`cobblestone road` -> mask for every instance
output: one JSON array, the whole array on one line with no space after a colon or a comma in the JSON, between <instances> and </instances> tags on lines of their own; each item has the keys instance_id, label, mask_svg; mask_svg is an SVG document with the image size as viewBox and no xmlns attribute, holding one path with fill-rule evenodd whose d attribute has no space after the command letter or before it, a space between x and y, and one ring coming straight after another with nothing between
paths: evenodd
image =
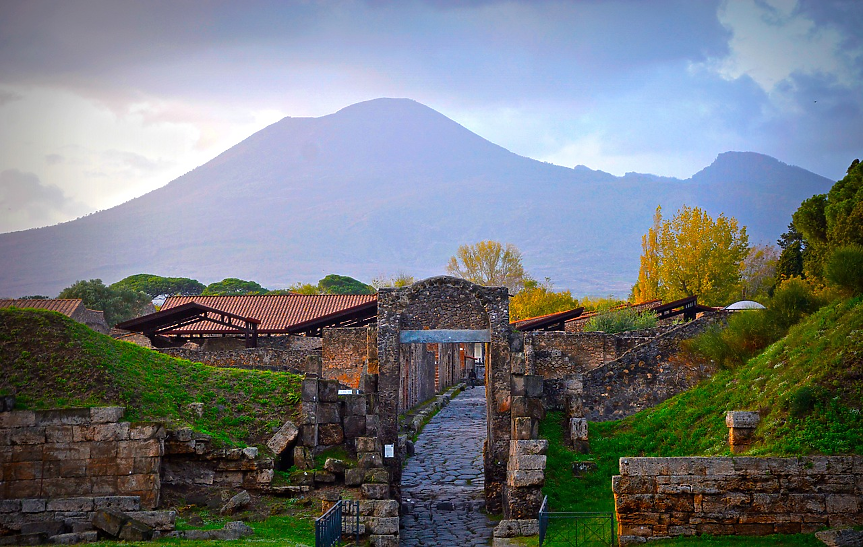
<instances>
[{"instance_id":1,"label":"cobblestone road","mask_svg":"<svg viewBox=\"0 0 863 547\"><path fill-rule=\"evenodd\" d=\"M404 547L429 546L455 546L464 547L489 545L492 535L493 525L484 512L484 487L482 449L487 429L486 422L485 387L477 387L464 391L439 412L424 428L415 445L415 456L409 459L402 476L402 498L411 508L402 518L403 529L400 534L400 545Z\"/></svg>"}]
</instances>

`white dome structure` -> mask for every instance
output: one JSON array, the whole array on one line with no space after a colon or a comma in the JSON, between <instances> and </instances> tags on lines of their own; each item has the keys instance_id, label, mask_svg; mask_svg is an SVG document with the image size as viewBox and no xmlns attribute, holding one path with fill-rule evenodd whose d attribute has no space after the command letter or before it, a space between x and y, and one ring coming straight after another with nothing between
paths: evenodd
<instances>
[{"instance_id":1,"label":"white dome structure","mask_svg":"<svg viewBox=\"0 0 863 547\"><path fill-rule=\"evenodd\" d=\"M766 307L759 303L754 301L748 300L742 300L729 305L724 308L725 310L734 311L749 310L766 309Z\"/></svg>"}]
</instances>

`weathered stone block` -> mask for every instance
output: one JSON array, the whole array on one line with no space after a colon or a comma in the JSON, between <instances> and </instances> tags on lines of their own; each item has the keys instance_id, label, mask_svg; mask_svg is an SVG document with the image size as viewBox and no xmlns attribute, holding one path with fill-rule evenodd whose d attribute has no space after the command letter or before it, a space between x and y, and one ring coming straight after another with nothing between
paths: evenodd
<instances>
[{"instance_id":1,"label":"weathered stone block","mask_svg":"<svg viewBox=\"0 0 863 547\"><path fill-rule=\"evenodd\" d=\"M397 535L382 535L372 534L369 538L370 543L374 547L399 547L399 541Z\"/></svg>"},{"instance_id":2,"label":"weathered stone block","mask_svg":"<svg viewBox=\"0 0 863 547\"><path fill-rule=\"evenodd\" d=\"M383 466L383 459L381 453L367 452L359 452L358 455L358 467L363 468L377 468Z\"/></svg>"},{"instance_id":3,"label":"weathered stone block","mask_svg":"<svg viewBox=\"0 0 863 547\"><path fill-rule=\"evenodd\" d=\"M61 534L65 531L65 525L63 521L53 520L46 520L48 521L28 522L21 525L20 533L25 535L30 534L44 533L49 536L53 536Z\"/></svg>"},{"instance_id":4,"label":"weathered stone block","mask_svg":"<svg viewBox=\"0 0 863 547\"><path fill-rule=\"evenodd\" d=\"M45 443L46 439L46 428L43 426L36 426L32 427L20 427L10 430L10 443L12 446L19 445L32 445Z\"/></svg>"},{"instance_id":5,"label":"weathered stone block","mask_svg":"<svg viewBox=\"0 0 863 547\"><path fill-rule=\"evenodd\" d=\"M144 523L132 518L129 518L123 525L117 537L121 540L133 542L148 541L153 538L154 529Z\"/></svg>"},{"instance_id":6,"label":"weathered stone block","mask_svg":"<svg viewBox=\"0 0 863 547\"><path fill-rule=\"evenodd\" d=\"M548 441L543 439L536 439L532 440L516 440L508 442L509 446L510 457L522 455L544 455L547 453Z\"/></svg>"},{"instance_id":7,"label":"weathered stone block","mask_svg":"<svg viewBox=\"0 0 863 547\"><path fill-rule=\"evenodd\" d=\"M494 529L493 534L494 538L503 538L526 537L538 535L539 531L539 523L537 519L506 519L500 521Z\"/></svg>"},{"instance_id":8,"label":"weathered stone block","mask_svg":"<svg viewBox=\"0 0 863 547\"><path fill-rule=\"evenodd\" d=\"M341 445L344 441L344 432L340 423L330 423L319 425L318 430L318 441L320 445L326 446Z\"/></svg>"},{"instance_id":9,"label":"weathered stone block","mask_svg":"<svg viewBox=\"0 0 863 547\"><path fill-rule=\"evenodd\" d=\"M90 420L94 423L106 423L119 421L123 416L125 409L124 407L90 407Z\"/></svg>"},{"instance_id":10,"label":"weathered stone block","mask_svg":"<svg viewBox=\"0 0 863 547\"><path fill-rule=\"evenodd\" d=\"M318 386L319 403L338 403L338 382L331 380L320 380Z\"/></svg>"},{"instance_id":11,"label":"weathered stone block","mask_svg":"<svg viewBox=\"0 0 863 547\"><path fill-rule=\"evenodd\" d=\"M730 428L748 428L755 429L760 421L760 416L758 412L744 411L728 411L726 414L726 425Z\"/></svg>"},{"instance_id":12,"label":"weathered stone block","mask_svg":"<svg viewBox=\"0 0 863 547\"><path fill-rule=\"evenodd\" d=\"M366 419L365 415L357 416L352 415L350 416L346 416L344 420L344 433L346 438L350 439L360 437L366 435Z\"/></svg>"},{"instance_id":13,"label":"weathered stone block","mask_svg":"<svg viewBox=\"0 0 863 547\"><path fill-rule=\"evenodd\" d=\"M348 395L344 397L345 405L345 416L365 416L367 412L367 400L365 394L360 394L356 395Z\"/></svg>"},{"instance_id":14,"label":"weathered stone block","mask_svg":"<svg viewBox=\"0 0 863 547\"><path fill-rule=\"evenodd\" d=\"M366 519L366 526L370 533L378 535L393 534L397 534L399 530L399 518L397 517L370 517Z\"/></svg>"},{"instance_id":15,"label":"weathered stone block","mask_svg":"<svg viewBox=\"0 0 863 547\"><path fill-rule=\"evenodd\" d=\"M344 461L334 458L328 458L325 460L324 469L329 472L340 475L345 473L347 465Z\"/></svg>"},{"instance_id":16,"label":"weathered stone block","mask_svg":"<svg viewBox=\"0 0 863 547\"><path fill-rule=\"evenodd\" d=\"M546 467L546 455L521 455L509 461L509 468L515 470L544 470Z\"/></svg>"},{"instance_id":17,"label":"weathered stone block","mask_svg":"<svg viewBox=\"0 0 863 547\"><path fill-rule=\"evenodd\" d=\"M363 484L361 487L361 492L364 498L369 499L375 499L377 500L389 498L389 484Z\"/></svg>"},{"instance_id":18,"label":"weathered stone block","mask_svg":"<svg viewBox=\"0 0 863 547\"><path fill-rule=\"evenodd\" d=\"M129 435L129 439L134 440L164 439L166 437L167 433L165 429L161 424L153 423L138 423L136 424L130 424Z\"/></svg>"},{"instance_id":19,"label":"weathered stone block","mask_svg":"<svg viewBox=\"0 0 863 547\"><path fill-rule=\"evenodd\" d=\"M35 411L24 410L19 411L5 412L0 413L0 428L12 428L31 427L37 424Z\"/></svg>"},{"instance_id":20,"label":"weathered stone block","mask_svg":"<svg viewBox=\"0 0 863 547\"><path fill-rule=\"evenodd\" d=\"M24 501L36 501L40 502L41 509L34 511L25 511L28 512L39 512L44 511L44 504L45 500L31 500L9 499L0 499L0 514L14 513L22 511L22 506Z\"/></svg>"},{"instance_id":21,"label":"weathered stone block","mask_svg":"<svg viewBox=\"0 0 863 547\"><path fill-rule=\"evenodd\" d=\"M334 473L324 470L315 471L314 478L315 482L317 483L332 484L336 482L336 477Z\"/></svg>"},{"instance_id":22,"label":"weathered stone block","mask_svg":"<svg viewBox=\"0 0 863 547\"><path fill-rule=\"evenodd\" d=\"M90 497L77 497L75 498L52 499L47 501L46 508L47 511L81 511L86 512L93 511L94 507L94 498Z\"/></svg>"},{"instance_id":23,"label":"weathered stone block","mask_svg":"<svg viewBox=\"0 0 863 547\"><path fill-rule=\"evenodd\" d=\"M354 468L345 470L345 485L353 487L361 485L364 481L365 473L365 469L357 468Z\"/></svg>"},{"instance_id":24,"label":"weathered stone block","mask_svg":"<svg viewBox=\"0 0 863 547\"><path fill-rule=\"evenodd\" d=\"M93 499L95 510L111 510L121 512L128 512L139 511L141 507L141 501L139 496L100 496Z\"/></svg>"},{"instance_id":25,"label":"weathered stone block","mask_svg":"<svg viewBox=\"0 0 863 547\"><path fill-rule=\"evenodd\" d=\"M42 425L64 425L83 424L90 423L90 409L84 408L75 409L70 407L69 409L56 409L36 411L36 423Z\"/></svg>"},{"instance_id":26,"label":"weathered stone block","mask_svg":"<svg viewBox=\"0 0 863 547\"><path fill-rule=\"evenodd\" d=\"M298 469L310 469L314 467L314 459L311 450L305 446L295 446L293 452L293 460Z\"/></svg>"},{"instance_id":27,"label":"weathered stone block","mask_svg":"<svg viewBox=\"0 0 863 547\"><path fill-rule=\"evenodd\" d=\"M848 514L852 513L856 513L860 511L860 501L859 497L855 495L837 494L833 494L826 497L826 509L828 513L844 513Z\"/></svg>"},{"instance_id":28,"label":"weathered stone block","mask_svg":"<svg viewBox=\"0 0 863 547\"><path fill-rule=\"evenodd\" d=\"M364 478L363 482L370 483L390 483L390 478L389 471L385 468L374 468L372 469L364 469Z\"/></svg>"},{"instance_id":29,"label":"weathered stone block","mask_svg":"<svg viewBox=\"0 0 863 547\"><path fill-rule=\"evenodd\" d=\"M20 511L23 513L40 513L46 511L47 500L43 499L23 499L19 501L13 500L20 504ZM1 512L12 512L10 511L0 511Z\"/></svg>"},{"instance_id":30,"label":"weathered stone block","mask_svg":"<svg viewBox=\"0 0 863 547\"><path fill-rule=\"evenodd\" d=\"M299 434L299 428L291 421L286 421L276 433L267 442L267 447L275 454L280 454L283 452L295 441Z\"/></svg>"},{"instance_id":31,"label":"weathered stone block","mask_svg":"<svg viewBox=\"0 0 863 547\"><path fill-rule=\"evenodd\" d=\"M74 439L73 434L73 426L67 425L51 425L45 427L46 438L46 442L53 443L64 443L73 442Z\"/></svg>"},{"instance_id":32,"label":"weathered stone block","mask_svg":"<svg viewBox=\"0 0 863 547\"><path fill-rule=\"evenodd\" d=\"M584 418L571 418L569 422L570 428L570 438L574 441L588 441L588 421Z\"/></svg>"},{"instance_id":33,"label":"weathered stone block","mask_svg":"<svg viewBox=\"0 0 863 547\"><path fill-rule=\"evenodd\" d=\"M545 410L543 404L542 399L522 396L512 396L511 411L514 417L528 417L540 420L544 418L545 414Z\"/></svg>"},{"instance_id":34,"label":"weathered stone block","mask_svg":"<svg viewBox=\"0 0 863 547\"><path fill-rule=\"evenodd\" d=\"M322 402L317 405L316 415L318 424L324 424L339 423L341 422L340 411L340 405L337 403L326 403Z\"/></svg>"},{"instance_id":35,"label":"weathered stone block","mask_svg":"<svg viewBox=\"0 0 863 547\"><path fill-rule=\"evenodd\" d=\"M399 517L399 503L395 500L380 500L373 503L373 514L377 517Z\"/></svg>"},{"instance_id":36,"label":"weathered stone block","mask_svg":"<svg viewBox=\"0 0 863 547\"><path fill-rule=\"evenodd\" d=\"M300 441L303 446L309 447L313 447L317 446L318 442L318 427L315 425L306 424L301 426L300 431Z\"/></svg>"},{"instance_id":37,"label":"weathered stone block","mask_svg":"<svg viewBox=\"0 0 863 547\"><path fill-rule=\"evenodd\" d=\"M127 519L124 514L114 510L108 509L102 509L95 512L92 522L93 526L98 529L113 537L117 537L121 530Z\"/></svg>"},{"instance_id":38,"label":"weathered stone block","mask_svg":"<svg viewBox=\"0 0 863 547\"><path fill-rule=\"evenodd\" d=\"M301 397L303 402L318 402L318 378L307 378L302 381Z\"/></svg>"},{"instance_id":39,"label":"weathered stone block","mask_svg":"<svg viewBox=\"0 0 863 547\"><path fill-rule=\"evenodd\" d=\"M221 507L220 512L221 515L231 515L241 510L250 504L252 500L250 495L246 490L242 490L227 501L225 505Z\"/></svg>"},{"instance_id":40,"label":"weathered stone block","mask_svg":"<svg viewBox=\"0 0 863 547\"><path fill-rule=\"evenodd\" d=\"M518 488L537 486L542 486L544 483L544 470L509 470L507 473L507 485Z\"/></svg>"}]
</instances>

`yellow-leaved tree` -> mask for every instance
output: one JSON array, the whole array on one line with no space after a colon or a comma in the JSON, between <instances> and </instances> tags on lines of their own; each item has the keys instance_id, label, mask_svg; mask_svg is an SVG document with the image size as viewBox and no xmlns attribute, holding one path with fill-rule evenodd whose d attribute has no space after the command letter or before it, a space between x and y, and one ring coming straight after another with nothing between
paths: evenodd
<instances>
[{"instance_id":1,"label":"yellow-leaved tree","mask_svg":"<svg viewBox=\"0 0 863 547\"><path fill-rule=\"evenodd\" d=\"M455 256L451 257L446 269L449 273L480 285L487 286L506 286L512 295L518 292L524 285L526 275L521 262L521 253L514 245L510 244L503 245L496 241L482 241L472 245L463 245L459 247Z\"/></svg>"},{"instance_id":2,"label":"yellow-leaved tree","mask_svg":"<svg viewBox=\"0 0 863 547\"><path fill-rule=\"evenodd\" d=\"M653 225L642 239L643 253L641 259L638 282L633 288L632 297L637 302L661 298L667 302L697 294L701 303L708 305L728 305L740 291L742 263L749 252L748 239L745 227L739 227L736 219L727 217L722 214L715 220L699 207L690 208L685 205L669 220L663 220L660 206L656 209Z\"/></svg>"},{"instance_id":3,"label":"yellow-leaved tree","mask_svg":"<svg viewBox=\"0 0 863 547\"><path fill-rule=\"evenodd\" d=\"M579 306L578 300L572 297L570 291L553 291L551 280L547 277L544 284L532 279L525 281L523 289L510 298L510 320L515 321L573 309Z\"/></svg>"}]
</instances>

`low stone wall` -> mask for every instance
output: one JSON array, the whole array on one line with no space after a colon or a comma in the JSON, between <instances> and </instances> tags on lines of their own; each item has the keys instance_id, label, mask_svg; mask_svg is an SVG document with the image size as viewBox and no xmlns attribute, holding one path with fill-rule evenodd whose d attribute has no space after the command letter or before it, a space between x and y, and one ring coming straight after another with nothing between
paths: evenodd
<instances>
[{"instance_id":1,"label":"low stone wall","mask_svg":"<svg viewBox=\"0 0 863 547\"><path fill-rule=\"evenodd\" d=\"M825 526L833 527L863 525L863 456L837 456L833 457L769 458L738 457L620 458L620 475L613 477L612 483L621 545L646 542L650 538L701 535L753 535L811 533Z\"/></svg>"},{"instance_id":2,"label":"low stone wall","mask_svg":"<svg viewBox=\"0 0 863 547\"><path fill-rule=\"evenodd\" d=\"M162 482L165 487L173 487L186 485L215 486L261 490L270 487L274 474L274 463L272 459L258 457L258 448L212 449L210 436L195 433L189 428L169 432L164 443L165 448L162 463Z\"/></svg>"},{"instance_id":3,"label":"low stone wall","mask_svg":"<svg viewBox=\"0 0 863 547\"><path fill-rule=\"evenodd\" d=\"M0 499L48 499L87 496L139 496L143 507L152 508L158 505L160 492L160 468L165 431L159 424L119 422L124 410L120 407L96 407L92 408L33 411L24 410L0 413Z\"/></svg>"},{"instance_id":4,"label":"low stone wall","mask_svg":"<svg viewBox=\"0 0 863 547\"><path fill-rule=\"evenodd\" d=\"M69 531L92 530L91 522L96 511L111 510L135 515L141 508L141 499L136 496L85 496L83 497L44 499L18 498L0 500L0 533L4 528L7 533L22 534L32 539L34 534L44 534L46 538Z\"/></svg>"},{"instance_id":5,"label":"low stone wall","mask_svg":"<svg viewBox=\"0 0 863 547\"><path fill-rule=\"evenodd\" d=\"M317 368L320 358L320 351L312 350L288 350L268 348L256 348L216 351L207 351L183 348L164 348L156 350L172 357L182 358L212 366L227 368L238 368L254 370L284 371L298 373L304 373L310 368Z\"/></svg>"},{"instance_id":6,"label":"low stone wall","mask_svg":"<svg viewBox=\"0 0 863 547\"><path fill-rule=\"evenodd\" d=\"M591 421L603 421L619 419L656 405L674 395L688 389L713 372L711 367L688 363L676 358L682 341L694 337L713 324L724 321L727 314L716 312L711 314L706 314L701 318L672 328L660 336L627 352L617 359L584 373L582 380L584 417Z\"/></svg>"}]
</instances>

